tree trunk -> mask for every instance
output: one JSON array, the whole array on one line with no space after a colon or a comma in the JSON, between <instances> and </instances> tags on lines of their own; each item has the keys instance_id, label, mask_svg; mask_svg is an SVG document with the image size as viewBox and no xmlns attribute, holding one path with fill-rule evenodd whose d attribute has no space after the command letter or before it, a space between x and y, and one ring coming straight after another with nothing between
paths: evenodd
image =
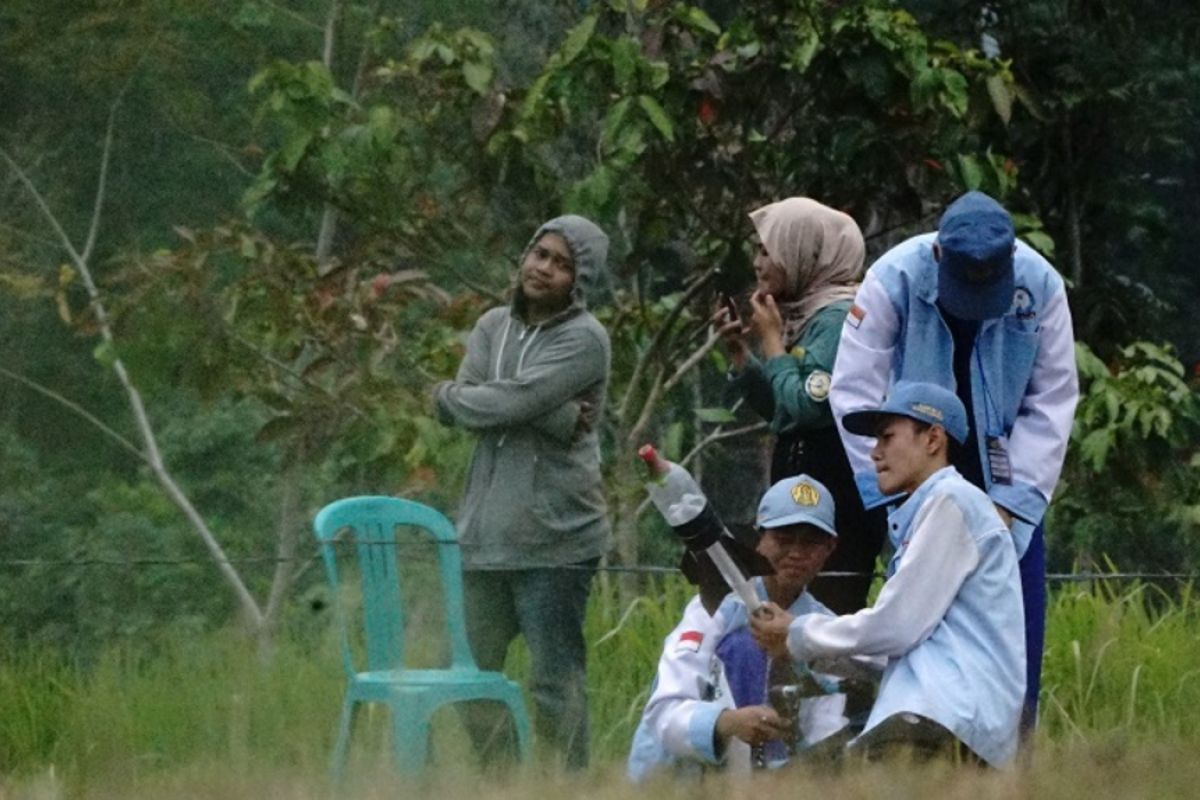
<instances>
[{"instance_id":1,"label":"tree trunk","mask_svg":"<svg viewBox=\"0 0 1200 800\"><path fill-rule=\"evenodd\" d=\"M611 486L614 500L613 527L614 544L620 564L624 566L635 566L639 564L639 520L638 509L641 501L640 482L630 453L618 453ZM617 583L620 602L624 606L638 595L639 589L637 575L626 572L621 573Z\"/></svg>"},{"instance_id":2,"label":"tree trunk","mask_svg":"<svg viewBox=\"0 0 1200 800\"><path fill-rule=\"evenodd\" d=\"M1070 112L1064 114L1063 135L1063 147L1066 201L1066 220L1068 243L1068 273L1076 291L1084 286L1084 276L1082 249L1081 216L1079 193L1077 183L1073 147L1072 124Z\"/></svg>"},{"instance_id":3,"label":"tree trunk","mask_svg":"<svg viewBox=\"0 0 1200 800\"><path fill-rule=\"evenodd\" d=\"M276 529L276 562L264 614L264 620L258 632L259 654L265 663L273 651L274 638L279 628L285 601L298 574L295 562L301 521L298 513L299 509L300 485L305 460L298 453L282 473L278 518Z\"/></svg>"}]
</instances>

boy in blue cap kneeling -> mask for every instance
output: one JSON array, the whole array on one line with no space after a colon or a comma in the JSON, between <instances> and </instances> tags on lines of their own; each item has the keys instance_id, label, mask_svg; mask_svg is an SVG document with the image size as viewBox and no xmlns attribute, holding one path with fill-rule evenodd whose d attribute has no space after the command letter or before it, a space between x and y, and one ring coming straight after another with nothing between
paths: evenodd
<instances>
[{"instance_id":1,"label":"boy in blue cap kneeling","mask_svg":"<svg viewBox=\"0 0 1200 800\"><path fill-rule=\"evenodd\" d=\"M988 496L948 465L949 439L962 443L967 437L966 412L955 394L933 383L897 383L881 407L847 414L842 424L849 433L877 438L871 455L882 494L908 496L889 516L889 535L896 551L887 568L888 578L874 606L849 616L797 615L772 604L750 622L756 640L769 654L807 661L840 656L878 656L888 659L878 696L863 733L848 748L874 759L902 749L920 758L941 755L961 757L999 767L1011 762L1016 752L1025 680L1024 620L1019 571L1012 537Z\"/></svg>"},{"instance_id":2,"label":"boy in blue cap kneeling","mask_svg":"<svg viewBox=\"0 0 1200 800\"><path fill-rule=\"evenodd\" d=\"M690 601L678 626L666 637L651 694L634 738L626 769L631 779L640 782L668 765L685 772L702 770L707 766L725 766L734 771L749 770L752 765L777 766L791 755L843 730L848 722L845 715L846 697L829 676L814 677L803 664L793 664L790 658L771 660L750 636L746 606L733 594L728 595L713 615L706 611L698 595ZM777 609L787 608L791 614L833 618L831 612L805 590L836 546L833 499L824 485L804 474L777 482L761 499L755 524L760 534L756 546L775 572L754 580L759 597ZM787 698L799 695L784 714L768 700L768 688L778 686Z\"/></svg>"}]
</instances>

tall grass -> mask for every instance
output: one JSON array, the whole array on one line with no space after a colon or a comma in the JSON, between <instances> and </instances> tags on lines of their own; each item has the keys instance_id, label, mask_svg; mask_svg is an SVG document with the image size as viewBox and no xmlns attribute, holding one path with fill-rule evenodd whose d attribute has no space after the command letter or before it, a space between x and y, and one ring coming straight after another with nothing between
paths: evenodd
<instances>
[{"instance_id":1,"label":"tall grass","mask_svg":"<svg viewBox=\"0 0 1200 800\"><path fill-rule=\"evenodd\" d=\"M198 759L210 760L235 775L262 761L288 766L324 763L332 740L332 723L339 707L342 684L340 666L332 652L311 654L285 641L265 664L253 645L234 633L222 632L198 639L173 639L150 646L128 644L112 648L86 669L45 652L7 655L0 664L0 769L7 773L53 766L69 783L84 785L96 776L131 781L165 767L177 767Z\"/></svg>"},{"instance_id":2,"label":"tall grass","mask_svg":"<svg viewBox=\"0 0 1200 800\"><path fill-rule=\"evenodd\" d=\"M33 782L50 771L70 795L98 786L168 786L196 775L219 775L222 781L278 781L282 775L308 786L323 780L344 684L334 638L326 628L320 635L286 638L264 663L253 644L230 632L112 647L87 667L48 651L7 652L0 657L0 773ZM1189 590L1172 600L1142 585L1117 592L1100 585L1061 590L1052 601L1045 668L1042 736L1044 745L1068 753L1098 746L1189 747L1200 742L1200 603ZM631 604L621 605L615 587L599 583L588 613L589 681L595 779L615 775L640 714L664 635L673 627L691 591L679 578L653 580ZM384 714L376 713L356 749L385 760ZM458 741L451 763L463 748L456 718L449 714L439 733L439 742ZM527 654L518 646L511 655L508 670L518 678L527 672Z\"/></svg>"},{"instance_id":3,"label":"tall grass","mask_svg":"<svg viewBox=\"0 0 1200 800\"><path fill-rule=\"evenodd\" d=\"M1059 591L1050 610L1045 660L1042 723L1045 733L1054 738L1088 739L1101 734L1171 740L1200 740L1200 602L1188 585L1176 595L1169 595L1151 585L1137 584L1123 589L1101 582L1095 585Z\"/></svg>"}]
</instances>

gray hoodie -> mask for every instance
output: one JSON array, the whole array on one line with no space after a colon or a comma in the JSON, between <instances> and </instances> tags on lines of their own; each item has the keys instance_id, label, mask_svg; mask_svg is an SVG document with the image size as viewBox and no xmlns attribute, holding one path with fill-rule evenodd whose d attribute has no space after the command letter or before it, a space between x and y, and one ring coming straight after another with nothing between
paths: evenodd
<instances>
[{"instance_id":1,"label":"gray hoodie","mask_svg":"<svg viewBox=\"0 0 1200 800\"><path fill-rule=\"evenodd\" d=\"M598 285L607 257L608 238L596 225L581 216L567 215L542 224L525 249L525 253L546 233L557 233L565 239L576 267L570 307L542 323L528 326L524 320L525 300L518 281L512 305L486 311L473 329L456 380L438 385L434 395L441 420L468 428L478 436L458 517L458 529L466 568L524 568L566 564L600 556L609 548L609 527L601 474L598 436L595 431L575 435L580 400L588 402L601 416L610 372L610 343L605 329L586 308L585 296Z\"/></svg>"}]
</instances>

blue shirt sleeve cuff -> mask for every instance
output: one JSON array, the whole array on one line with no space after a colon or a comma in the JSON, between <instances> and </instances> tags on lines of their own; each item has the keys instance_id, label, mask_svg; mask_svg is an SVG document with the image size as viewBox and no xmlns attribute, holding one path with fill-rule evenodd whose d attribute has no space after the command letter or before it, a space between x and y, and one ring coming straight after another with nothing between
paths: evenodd
<instances>
[{"instance_id":1,"label":"blue shirt sleeve cuff","mask_svg":"<svg viewBox=\"0 0 1200 800\"><path fill-rule=\"evenodd\" d=\"M1035 526L1040 522L1046 510L1047 502L1041 493L1031 484L1020 482L1015 482L1010 485L994 484L989 488L988 493L994 503L1006 509L1015 516Z\"/></svg>"},{"instance_id":2,"label":"blue shirt sleeve cuff","mask_svg":"<svg viewBox=\"0 0 1200 800\"><path fill-rule=\"evenodd\" d=\"M715 704L702 704L694 711L689 722L688 731L689 743L698 757L711 764L716 764L721 761L722 755L718 754L715 731L716 722L721 712L725 709Z\"/></svg>"},{"instance_id":3,"label":"blue shirt sleeve cuff","mask_svg":"<svg viewBox=\"0 0 1200 800\"><path fill-rule=\"evenodd\" d=\"M1014 518L1011 527L1011 532L1016 553L1018 559L1023 557L1030 543L1036 527L1028 522L1019 518Z\"/></svg>"}]
</instances>

